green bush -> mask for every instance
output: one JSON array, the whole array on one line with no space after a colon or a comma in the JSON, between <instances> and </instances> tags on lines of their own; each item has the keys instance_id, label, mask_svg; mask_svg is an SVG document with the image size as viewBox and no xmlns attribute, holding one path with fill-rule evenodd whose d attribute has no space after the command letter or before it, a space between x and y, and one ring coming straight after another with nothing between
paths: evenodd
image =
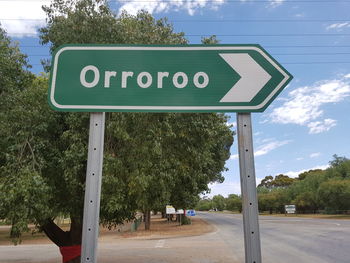
<instances>
[{"instance_id":1,"label":"green bush","mask_svg":"<svg viewBox=\"0 0 350 263\"><path fill-rule=\"evenodd\" d=\"M181 221L181 225L190 225L192 223L190 218L186 216L183 216Z\"/></svg>"}]
</instances>

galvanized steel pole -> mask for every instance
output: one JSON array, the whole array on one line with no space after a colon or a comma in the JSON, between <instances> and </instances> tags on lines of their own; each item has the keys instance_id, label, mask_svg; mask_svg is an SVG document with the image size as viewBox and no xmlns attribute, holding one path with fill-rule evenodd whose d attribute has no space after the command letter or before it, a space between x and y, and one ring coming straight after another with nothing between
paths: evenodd
<instances>
[{"instance_id":1,"label":"galvanized steel pole","mask_svg":"<svg viewBox=\"0 0 350 263\"><path fill-rule=\"evenodd\" d=\"M82 235L82 246L81 263L97 263L97 245L99 229L99 219L102 173L104 140L105 112L101 113L91 113L90 116L89 144L88 149L88 155L86 179L83 226Z\"/></svg>"},{"instance_id":2,"label":"galvanized steel pole","mask_svg":"<svg viewBox=\"0 0 350 263\"><path fill-rule=\"evenodd\" d=\"M243 213L244 236L245 248L245 263L261 263L261 252L260 237L258 217L258 204L256 186L253 145L252 134L251 113L237 113L237 125L238 145L239 159L240 173Z\"/></svg>"}]
</instances>

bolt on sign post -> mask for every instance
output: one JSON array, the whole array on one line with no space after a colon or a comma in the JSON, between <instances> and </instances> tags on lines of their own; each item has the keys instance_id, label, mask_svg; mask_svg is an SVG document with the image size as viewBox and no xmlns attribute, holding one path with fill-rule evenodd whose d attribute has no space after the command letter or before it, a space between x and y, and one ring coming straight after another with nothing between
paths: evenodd
<instances>
[{"instance_id":1,"label":"bolt on sign post","mask_svg":"<svg viewBox=\"0 0 350 263\"><path fill-rule=\"evenodd\" d=\"M243 202L243 210L246 263L261 263L261 256L254 161L252 138L251 112L263 112L290 81L293 77L259 45L207 45L163 46L86 45L66 45L57 49L53 56L48 100L51 107L58 111L70 111L91 112L88 159L84 211L82 253L81 262L96 262L96 256L103 155L104 112L237 112L240 171Z\"/></svg>"}]
</instances>

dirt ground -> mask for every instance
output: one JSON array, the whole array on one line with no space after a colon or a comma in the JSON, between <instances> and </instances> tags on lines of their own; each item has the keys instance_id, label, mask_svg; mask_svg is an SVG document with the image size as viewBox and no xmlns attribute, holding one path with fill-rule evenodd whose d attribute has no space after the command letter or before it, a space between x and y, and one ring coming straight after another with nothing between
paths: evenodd
<instances>
[{"instance_id":1,"label":"dirt ground","mask_svg":"<svg viewBox=\"0 0 350 263\"><path fill-rule=\"evenodd\" d=\"M214 226L209 224L205 221L201 219L196 217L192 217L192 225L182 225L180 226L178 222L167 222L167 220L158 216L153 216L151 223L151 229L148 231L144 230L144 223L141 224L136 232L125 231L125 232L115 235L116 230L112 231L108 231L108 229L102 229L100 237L101 241L108 240L111 236L119 238L145 239L161 239L173 237L180 237L201 235L207 233L211 232L215 230Z\"/></svg>"},{"instance_id":2,"label":"dirt ground","mask_svg":"<svg viewBox=\"0 0 350 263\"><path fill-rule=\"evenodd\" d=\"M130 228L131 224L127 223L114 229L110 230L101 226L100 229L100 233L99 242L111 242L114 240L121 239L164 239L174 237L195 236L200 235L214 231L215 227L209 224L203 220L197 217L192 217L192 225L184 225L180 226L178 222L169 222L159 216L152 216L151 229L145 232L143 223L139 226L137 231L131 233ZM30 232L23 234L21 244L48 244L52 243L46 236L44 233L33 233ZM9 236L9 226L0 226L0 245L14 245ZM62 228L69 229L69 225L63 225ZM34 231L34 226L30 228Z\"/></svg>"}]
</instances>

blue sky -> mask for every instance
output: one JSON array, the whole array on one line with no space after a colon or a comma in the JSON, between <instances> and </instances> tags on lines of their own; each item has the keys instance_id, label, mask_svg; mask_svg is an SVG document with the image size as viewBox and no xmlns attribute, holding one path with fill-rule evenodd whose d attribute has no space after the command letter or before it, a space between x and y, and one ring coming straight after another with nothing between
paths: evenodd
<instances>
[{"instance_id":1,"label":"blue sky","mask_svg":"<svg viewBox=\"0 0 350 263\"><path fill-rule=\"evenodd\" d=\"M306 170L318 168L326 168L333 154L350 157L350 35L350 1L302 0L261 0L257 1L243 0L149 0L110 1L111 6L117 14L123 9L134 14L140 9L145 9L152 13L156 18L167 17L177 31L184 31L192 45L200 43L201 37L215 34L222 44L260 44L295 77L292 81L264 113L252 113L253 125L256 174L258 182L267 175L286 174L293 177ZM29 0L0 0L0 22L14 40L18 41L22 51L28 55L35 73L41 72L40 59L49 57L48 47L41 46L37 37L37 28L45 24L45 15L40 6L51 1ZM240 193L237 146L236 139L231 151L231 157L225 165L230 169L225 174L226 181L222 184L213 184L211 195L220 194L225 196L231 193ZM236 120L235 114L229 114L231 118L230 122L235 130Z\"/></svg>"}]
</instances>

